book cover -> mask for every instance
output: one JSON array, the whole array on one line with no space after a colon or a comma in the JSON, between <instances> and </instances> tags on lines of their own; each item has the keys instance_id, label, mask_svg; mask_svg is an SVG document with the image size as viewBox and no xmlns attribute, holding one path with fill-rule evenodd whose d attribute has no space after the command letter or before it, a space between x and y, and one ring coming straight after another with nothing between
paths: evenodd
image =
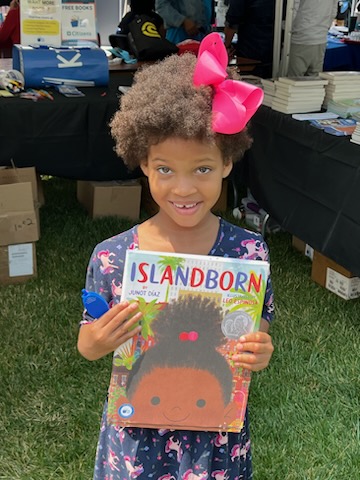
<instances>
[{"instance_id":1,"label":"book cover","mask_svg":"<svg viewBox=\"0 0 360 480\"><path fill-rule=\"evenodd\" d=\"M315 127L323 130L327 133L338 136L344 136L351 135L354 131L356 127L356 121L352 119L340 118L335 119L310 120L310 124Z\"/></svg>"},{"instance_id":2,"label":"book cover","mask_svg":"<svg viewBox=\"0 0 360 480\"><path fill-rule=\"evenodd\" d=\"M268 262L206 256L127 250L121 296L122 300L137 301L143 315L141 319L142 332L129 340L114 352L108 404L108 422L120 426L135 426L162 429L178 429L240 432L243 425L250 381L250 372L234 365L232 357L235 352L235 346L242 335L259 329L269 270Z\"/></svg>"}]
</instances>

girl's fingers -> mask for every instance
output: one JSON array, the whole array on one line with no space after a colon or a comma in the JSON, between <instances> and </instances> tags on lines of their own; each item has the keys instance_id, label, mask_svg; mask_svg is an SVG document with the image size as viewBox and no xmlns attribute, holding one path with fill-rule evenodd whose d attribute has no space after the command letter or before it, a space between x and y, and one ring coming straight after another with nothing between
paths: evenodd
<instances>
[{"instance_id":1,"label":"girl's fingers","mask_svg":"<svg viewBox=\"0 0 360 480\"><path fill-rule=\"evenodd\" d=\"M244 352L249 352L257 354L265 354L272 353L274 349L272 343L261 343L245 342L247 343L237 344L236 348L239 353Z\"/></svg>"},{"instance_id":2,"label":"girl's fingers","mask_svg":"<svg viewBox=\"0 0 360 480\"><path fill-rule=\"evenodd\" d=\"M130 305L128 301L125 301L115 305L106 312L98 321L103 328L110 324L114 322L121 323L125 321L127 317L131 315L138 307L138 303L131 303Z\"/></svg>"},{"instance_id":3,"label":"girl's fingers","mask_svg":"<svg viewBox=\"0 0 360 480\"><path fill-rule=\"evenodd\" d=\"M118 319L114 319L114 334L118 336L124 335L132 327L137 323L138 323L142 316L142 312L139 312L135 314L130 318L125 321L123 321L116 325L115 322Z\"/></svg>"},{"instance_id":4,"label":"girl's fingers","mask_svg":"<svg viewBox=\"0 0 360 480\"><path fill-rule=\"evenodd\" d=\"M250 353L241 354L235 355L232 358L238 367L245 368L254 371L258 371L263 369L267 367L270 361L271 355L255 355Z\"/></svg>"},{"instance_id":5,"label":"girl's fingers","mask_svg":"<svg viewBox=\"0 0 360 480\"><path fill-rule=\"evenodd\" d=\"M250 333L242 336L239 340L240 343L252 342L259 343L271 343L271 337L268 333L259 331L259 332Z\"/></svg>"},{"instance_id":6,"label":"girl's fingers","mask_svg":"<svg viewBox=\"0 0 360 480\"><path fill-rule=\"evenodd\" d=\"M116 348L121 345L123 344L130 339L135 335L141 331L141 326L139 326L135 328L120 335L114 339L114 341L116 344Z\"/></svg>"}]
</instances>

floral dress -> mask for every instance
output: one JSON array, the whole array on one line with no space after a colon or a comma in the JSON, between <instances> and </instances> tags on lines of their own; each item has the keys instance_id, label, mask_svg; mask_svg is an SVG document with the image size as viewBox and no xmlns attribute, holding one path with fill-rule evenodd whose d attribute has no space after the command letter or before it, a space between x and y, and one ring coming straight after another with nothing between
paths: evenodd
<instances>
[{"instance_id":1,"label":"floral dress","mask_svg":"<svg viewBox=\"0 0 360 480\"><path fill-rule=\"evenodd\" d=\"M243 430L239 433L174 430L162 430L143 428L125 428L107 424L107 400L104 407L96 456L94 480L127 480L131 479L178 480L198 480L202 479L229 480L250 480L252 475L248 414L246 414ZM89 263L86 282L86 290L99 292L110 305L120 302L122 275L126 249L138 249L137 225L129 230L104 241L96 246ZM209 254L215 256L241 258L255 260L269 260L268 249L261 235L241 228L219 218L219 229L216 241ZM266 292L262 317L270 322L273 316L273 297L271 283L269 278ZM91 322L92 318L87 316L85 311L82 325Z\"/></svg>"}]
</instances>

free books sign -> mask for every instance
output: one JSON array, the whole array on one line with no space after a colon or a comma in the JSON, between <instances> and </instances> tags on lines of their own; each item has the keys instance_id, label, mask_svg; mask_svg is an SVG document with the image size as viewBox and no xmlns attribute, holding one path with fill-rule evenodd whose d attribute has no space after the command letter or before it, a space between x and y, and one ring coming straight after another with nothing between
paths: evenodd
<instances>
[{"instance_id":1,"label":"free books sign","mask_svg":"<svg viewBox=\"0 0 360 480\"><path fill-rule=\"evenodd\" d=\"M80 42L97 42L95 4L94 0L74 2L63 1L59 0L22 0L20 5L21 25L21 45L45 45L57 47L64 45L76 45Z\"/></svg>"},{"instance_id":2,"label":"free books sign","mask_svg":"<svg viewBox=\"0 0 360 480\"><path fill-rule=\"evenodd\" d=\"M63 2L62 9L62 42L65 44L69 44L77 43L80 41L90 41L97 42L96 22L95 5L94 1L90 2L82 2Z\"/></svg>"}]
</instances>

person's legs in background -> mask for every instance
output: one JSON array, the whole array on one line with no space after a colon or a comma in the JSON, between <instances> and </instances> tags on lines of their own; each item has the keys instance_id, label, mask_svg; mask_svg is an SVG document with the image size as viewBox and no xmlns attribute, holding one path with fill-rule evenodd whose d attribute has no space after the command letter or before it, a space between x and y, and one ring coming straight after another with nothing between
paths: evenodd
<instances>
[{"instance_id":1,"label":"person's legs in background","mask_svg":"<svg viewBox=\"0 0 360 480\"><path fill-rule=\"evenodd\" d=\"M291 77L296 76L317 76L323 69L323 65L326 47L326 44L316 45L307 45L291 44L289 59L289 67L287 76Z\"/></svg>"},{"instance_id":2,"label":"person's legs in background","mask_svg":"<svg viewBox=\"0 0 360 480\"><path fill-rule=\"evenodd\" d=\"M304 45L295 44L291 44L290 51L288 72L287 76L292 77L297 76L301 76L305 75L309 66L308 46Z\"/></svg>"},{"instance_id":3,"label":"person's legs in background","mask_svg":"<svg viewBox=\"0 0 360 480\"><path fill-rule=\"evenodd\" d=\"M311 76L317 76L319 73L323 71L323 67L326 48L326 44L322 44L320 45L313 45L312 50L311 61L307 71L306 75Z\"/></svg>"}]
</instances>

